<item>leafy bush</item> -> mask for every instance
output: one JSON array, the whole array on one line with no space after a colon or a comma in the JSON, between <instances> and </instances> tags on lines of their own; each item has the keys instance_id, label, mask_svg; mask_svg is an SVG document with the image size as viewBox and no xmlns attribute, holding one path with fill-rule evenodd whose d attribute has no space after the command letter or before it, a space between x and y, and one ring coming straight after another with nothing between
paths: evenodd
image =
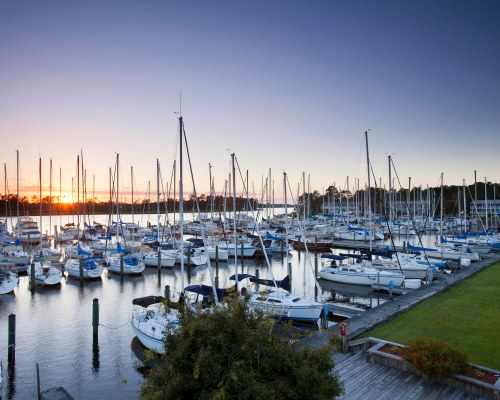
<instances>
[{"instance_id":1,"label":"leafy bush","mask_svg":"<svg viewBox=\"0 0 500 400\"><path fill-rule=\"evenodd\" d=\"M426 338L424 339L418 339L410 341L403 351L403 358L420 371L430 377L438 377L449 376L455 374L460 374L466 372L469 368L466 356L461 350L451 345L432 338Z\"/></svg>"},{"instance_id":2,"label":"leafy bush","mask_svg":"<svg viewBox=\"0 0 500 400\"><path fill-rule=\"evenodd\" d=\"M334 399L343 393L343 387L338 375L333 370L334 365L332 344L316 349L311 348L297 349L293 342L270 333L272 321L261 312L249 310L246 303L237 299L230 299L206 311L192 311L188 306L181 312L181 326L178 331L165 337L167 351L163 357L164 363L152 369L147 375L140 395L144 400L163 399L201 399L228 400L232 399L249 400L262 399L285 400L304 399L313 400Z\"/></svg>"}]
</instances>

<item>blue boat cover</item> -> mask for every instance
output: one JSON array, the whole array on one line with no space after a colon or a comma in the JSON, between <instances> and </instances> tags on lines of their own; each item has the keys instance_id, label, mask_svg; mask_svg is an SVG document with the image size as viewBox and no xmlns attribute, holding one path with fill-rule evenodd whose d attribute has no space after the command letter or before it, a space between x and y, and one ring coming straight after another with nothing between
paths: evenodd
<instances>
[{"instance_id":1,"label":"blue boat cover","mask_svg":"<svg viewBox=\"0 0 500 400\"><path fill-rule=\"evenodd\" d=\"M117 252L120 253L126 254L131 253L131 251L126 249L124 249L122 248L120 243L118 241L117 246Z\"/></svg>"},{"instance_id":2,"label":"blue boat cover","mask_svg":"<svg viewBox=\"0 0 500 400\"><path fill-rule=\"evenodd\" d=\"M342 261L346 259L348 257L333 254L325 253L326 254L322 254L321 257L322 258L334 260Z\"/></svg>"},{"instance_id":3,"label":"blue boat cover","mask_svg":"<svg viewBox=\"0 0 500 400\"><path fill-rule=\"evenodd\" d=\"M272 239L277 241L281 241L284 239L282 238L271 235L269 232L266 232L265 240L266 239Z\"/></svg>"},{"instance_id":4,"label":"blue boat cover","mask_svg":"<svg viewBox=\"0 0 500 400\"><path fill-rule=\"evenodd\" d=\"M428 248L413 246L412 245L408 243L407 245L407 249L409 250L416 251L436 251L439 249L432 248Z\"/></svg>"},{"instance_id":5,"label":"blue boat cover","mask_svg":"<svg viewBox=\"0 0 500 400\"><path fill-rule=\"evenodd\" d=\"M209 297L214 295L214 291L212 286L200 284L191 285L184 288L184 291L195 293L204 296ZM235 290L231 288L217 288L216 291L219 301L226 297Z\"/></svg>"},{"instance_id":6,"label":"blue boat cover","mask_svg":"<svg viewBox=\"0 0 500 400\"><path fill-rule=\"evenodd\" d=\"M80 255L92 255L92 253L87 251L83 250L79 244L78 245L77 250L77 254Z\"/></svg>"}]
</instances>

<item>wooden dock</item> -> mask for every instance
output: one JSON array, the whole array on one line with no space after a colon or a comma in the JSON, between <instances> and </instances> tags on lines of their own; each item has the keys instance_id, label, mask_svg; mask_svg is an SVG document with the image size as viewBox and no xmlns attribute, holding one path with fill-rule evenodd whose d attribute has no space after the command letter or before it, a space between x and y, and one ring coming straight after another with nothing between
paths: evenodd
<instances>
[{"instance_id":1,"label":"wooden dock","mask_svg":"<svg viewBox=\"0 0 500 400\"><path fill-rule=\"evenodd\" d=\"M422 378L414 374L389 367L373 362L367 362L363 352L353 352L345 354L334 352L335 369L344 385L345 394L338 399L343 400L373 399L388 400L400 399L411 400L437 400L441 399L454 400L474 400L485 399L481 396L468 393L463 390L451 387L445 384L434 382L425 384Z\"/></svg>"}]
</instances>

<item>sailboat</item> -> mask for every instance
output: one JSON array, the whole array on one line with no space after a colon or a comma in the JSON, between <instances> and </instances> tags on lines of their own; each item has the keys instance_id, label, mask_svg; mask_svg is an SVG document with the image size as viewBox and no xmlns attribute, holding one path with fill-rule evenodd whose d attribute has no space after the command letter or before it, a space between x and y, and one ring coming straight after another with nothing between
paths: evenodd
<instances>
[{"instance_id":1,"label":"sailboat","mask_svg":"<svg viewBox=\"0 0 500 400\"><path fill-rule=\"evenodd\" d=\"M34 279L36 284L44 286L56 286L60 284L62 279L62 272L59 267L54 265L49 261L44 262L36 261L34 264ZM28 267L28 276L31 280L31 267Z\"/></svg>"},{"instance_id":2,"label":"sailboat","mask_svg":"<svg viewBox=\"0 0 500 400\"><path fill-rule=\"evenodd\" d=\"M18 284L19 280L18 276L14 272L7 270L4 270L0 271L0 295L7 294L13 291Z\"/></svg>"},{"instance_id":3,"label":"sailboat","mask_svg":"<svg viewBox=\"0 0 500 400\"><path fill-rule=\"evenodd\" d=\"M179 316L179 310L168 306L166 299L161 296L147 296L134 299L132 303L134 306L131 321L132 328L136 336L145 348L152 350L160 354L164 354L165 350L163 339L165 334L174 332L180 327ZM179 117L180 153L180 183L179 196L180 232L181 238L180 245L180 249L182 253L184 252L183 237L183 182L182 159L183 127L183 121L182 116ZM181 257L181 284L184 288L184 259ZM184 298L182 294L179 300L179 305L184 304Z\"/></svg>"},{"instance_id":4,"label":"sailboat","mask_svg":"<svg viewBox=\"0 0 500 400\"><path fill-rule=\"evenodd\" d=\"M156 267L160 266L161 268L166 267L170 268L173 267L176 261L175 255L174 255L169 251L164 251L159 247L155 250L153 250L142 252L140 254L144 263L146 267ZM157 159L157 204L157 229L156 236L150 238L159 245L161 232L160 231L160 185L159 181L160 171L159 160Z\"/></svg>"},{"instance_id":5,"label":"sailboat","mask_svg":"<svg viewBox=\"0 0 500 400\"><path fill-rule=\"evenodd\" d=\"M228 279L236 281L236 285L241 281L247 279L252 283L259 285L265 285L271 288L267 290L259 291L256 287L249 291L245 286L241 290L241 294L248 297L248 307L261 310L267 313L273 318L318 324L323 310L323 304L313 300L304 299L292 293L291 290L289 276L279 281L275 279L268 257L267 252L263 252L265 258L273 279L260 279L252 275L246 274L239 274L235 265L236 273ZM287 213L287 193L286 186L287 182L286 173L283 174L284 185L285 216ZM285 226L285 233L284 242L288 243L288 219L286 219ZM259 230L257 230L261 246L264 247L263 239ZM285 250L286 258L286 265L288 265L289 252ZM234 154L233 156L233 169L234 167Z\"/></svg>"},{"instance_id":6,"label":"sailboat","mask_svg":"<svg viewBox=\"0 0 500 400\"><path fill-rule=\"evenodd\" d=\"M351 263L347 265L337 265L337 261L341 262L346 258L341 256L341 258L327 257L332 259L332 263L321 269L318 274L321 278L336 282L363 285L371 285L375 284L388 285L392 282L396 286L401 286L405 278L403 274L399 272L381 270L373 268L373 265L370 260L363 260L359 257L356 263ZM368 214L369 224L371 224L370 166L368 139L368 132L365 133L368 179L367 183L368 203ZM369 254L372 254L372 241L370 240L370 245Z\"/></svg>"},{"instance_id":7,"label":"sailboat","mask_svg":"<svg viewBox=\"0 0 500 400\"><path fill-rule=\"evenodd\" d=\"M101 277L103 272L103 268L102 263L98 262L98 258L94 257L91 251L84 250L80 245L79 238L78 240L76 257L71 257L66 260L65 267L68 277L72 277L76 278L83 277L83 279L97 279ZM79 206L79 173L80 165L79 158L77 155L77 172L78 178L77 192L78 194L77 203ZM80 210L78 210L78 230L80 225Z\"/></svg>"}]
</instances>

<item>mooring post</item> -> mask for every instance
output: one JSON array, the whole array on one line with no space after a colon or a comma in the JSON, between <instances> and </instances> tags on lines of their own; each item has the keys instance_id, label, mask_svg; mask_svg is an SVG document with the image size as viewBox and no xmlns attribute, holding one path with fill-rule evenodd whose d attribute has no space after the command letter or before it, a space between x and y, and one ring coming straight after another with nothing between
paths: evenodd
<instances>
[{"instance_id":1,"label":"mooring post","mask_svg":"<svg viewBox=\"0 0 500 400\"><path fill-rule=\"evenodd\" d=\"M30 265L30 290L33 291L35 290L35 265L33 261Z\"/></svg>"},{"instance_id":2,"label":"mooring post","mask_svg":"<svg viewBox=\"0 0 500 400\"><path fill-rule=\"evenodd\" d=\"M93 301L93 308L92 319L93 333L93 337L97 339L98 334L99 318L99 302L98 298L94 298Z\"/></svg>"},{"instance_id":3,"label":"mooring post","mask_svg":"<svg viewBox=\"0 0 500 400\"><path fill-rule=\"evenodd\" d=\"M298 240L298 244L297 246L298 258L300 262L301 252L301 238L299 235Z\"/></svg>"},{"instance_id":4,"label":"mooring post","mask_svg":"<svg viewBox=\"0 0 500 400\"><path fill-rule=\"evenodd\" d=\"M121 254L120 257L120 274L123 278L124 270L124 265L123 254Z\"/></svg>"},{"instance_id":5,"label":"mooring post","mask_svg":"<svg viewBox=\"0 0 500 400\"><path fill-rule=\"evenodd\" d=\"M288 272L290 284L290 290L292 286L292 265L290 261L288 264Z\"/></svg>"},{"instance_id":6,"label":"mooring post","mask_svg":"<svg viewBox=\"0 0 500 400\"><path fill-rule=\"evenodd\" d=\"M219 288L219 278L217 274L214 279L214 283L216 288Z\"/></svg>"},{"instance_id":7,"label":"mooring post","mask_svg":"<svg viewBox=\"0 0 500 400\"><path fill-rule=\"evenodd\" d=\"M188 266L191 265L190 258L191 260L190 256L191 258L191 252L188 248L187 250L187 264Z\"/></svg>"},{"instance_id":8,"label":"mooring post","mask_svg":"<svg viewBox=\"0 0 500 400\"><path fill-rule=\"evenodd\" d=\"M58 230L57 225L54 225L54 230L55 234L54 239L54 245L57 246L58 242Z\"/></svg>"},{"instance_id":9,"label":"mooring post","mask_svg":"<svg viewBox=\"0 0 500 400\"><path fill-rule=\"evenodd\" d=\"M241 246L241 257L243 261L244 253L244 244L242 241Z\"/></svg>"},{"instance_id":10,"label":"mooring post","mask_svg":"<svg viewBox=\"0 0 500 400\"><path fill-rule=\"evenodd\" d=\"M319 237L315 236L315 248L314 250L315 256L316 259L318 255L317 249L318 243L318 238Z\"/></svg>"},{"instance_id":11,"label":"mooring post","mask_svg":"<svg viewBox=\"0 0 500 400\"><path fill-rule=\"evenodd\" d=\"M166 285L164 289L164 298L168 301L170 301L170 286L168 285Z\"/></svg>"},{"instance_id":12,"label":"mooring post","mask_svg":"<svg viewBox=\"0 0 500 400\"><path fill-rule=\"evenodd\" d=\"M10 367L15 361L15 357L16 335L16 315L11 313L8 317L8 363Z\"/></svg>"},{"instance_id":13,"label":"mooring post","mask_svg":"<svg viewBox=\"0 0 500 400\"><path fill-rule=\"evenodd\" d=\"M39 364L37 362L36 364L36 370L37 388L37 400L40 400L41 398L40 380L39 368Z\"/></svg>"},{"instance_id":14,"label":"mooring post","mask_svg":"<svg viewBox=\"0 0 500 400\"><path fill-rule=\"evenodd\" d=\"M256 275L255 275L258 281L260 273L258 267L255 272ZM256 290L258 293L259 289L259 284L257 283L255 283L256 287Z\"/></svg>"},{"instance_id":15,"label":"mooring post","mask_svg":"<svg viewBox=\"0 0 500 400\"><path fill-rule=\"evenodd\" d=\"M83 269L83 260L80 255L79 262L79 273L80 285L83 285L84 272Z\"/></svg>"},{"instance_id":16,"label":"mooring post","mask_svg":"<svg viewBox=\"0 0 500 400\"><path fill-rule=\"evenodd\" d=\"M158 263L157 268L158 266L158 271L162 270L161 269L161 251L159 246L158 248L158 254L157 252L158 259Z\"/></svg>"},{"instance_id":17,"label":"mooring post","mask_svg":"<svg viewBox=\"0 0 500 400\"><path fill-rule=\"evenodd\" d=\"M215 247L215 262L216 268L218 268L219 256L219 248L217 244Z\"/></svg>"}]
</instances>

